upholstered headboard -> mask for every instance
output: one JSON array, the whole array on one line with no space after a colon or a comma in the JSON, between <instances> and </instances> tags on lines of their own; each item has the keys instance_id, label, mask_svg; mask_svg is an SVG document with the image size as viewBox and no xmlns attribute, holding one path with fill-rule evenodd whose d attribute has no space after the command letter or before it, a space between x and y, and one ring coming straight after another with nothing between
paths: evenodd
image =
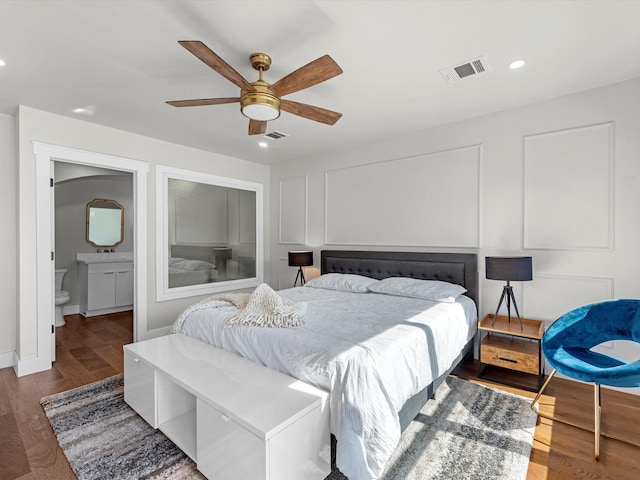
<instances>
[{"instance_id":1,"label":"upholstered headboard","mask_svg":"<svg viewBox=\"0 0 640 480\"><path fill-rule=\"evenodd\" d=\"M468 290L465 295L469 297L478 305L478 280L477 255L464 253L416 252L353 251L337 250L322 250L321 255L321 273L346 273L357 274L379 279L399 276L429 280L439 280L457 284L464 286Z\"/></svg>"}]
</instances>

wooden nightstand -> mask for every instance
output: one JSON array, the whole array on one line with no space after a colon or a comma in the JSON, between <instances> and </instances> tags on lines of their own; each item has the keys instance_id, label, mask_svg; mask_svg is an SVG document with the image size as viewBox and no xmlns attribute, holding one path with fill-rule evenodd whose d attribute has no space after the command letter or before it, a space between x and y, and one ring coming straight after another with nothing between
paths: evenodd
<instances>
[{"instance_id":1,"label":"wooden nightstand","mask_svg":"<svg viewBox=\"0 0 640 480\"><path fill-rule=\"evenodd\" d=\"M534 391L538 390L541 386L544 378L544 359L541 348L541 342L544 332L544 321L522 318L523 331L517 317L512 317L509 323L506 316L497 316L495 323L491 325L495 315L489 314L479 322L478 328L479 342L479 356L480 366L479 377L504 383Z\"/></svg>"}]
</instances>

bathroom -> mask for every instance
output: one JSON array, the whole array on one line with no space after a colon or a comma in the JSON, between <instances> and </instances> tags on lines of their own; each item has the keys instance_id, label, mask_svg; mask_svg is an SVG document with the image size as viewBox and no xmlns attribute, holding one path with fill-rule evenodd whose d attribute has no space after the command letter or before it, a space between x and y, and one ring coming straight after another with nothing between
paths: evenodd
<instances>
[{"instance_id":1,"label":"bathroom","mask_svg":"<svg viewBox=\"0 0 640 480\"><path fill-rule=\"evenodd\" d=\"M81 313L82 291L86 286L78 283L79 265L76 260L78 254L95 254L100 250L103 256L114 255L115 258L132 255L134 243L133 232L134 211L133 202L133 176L129 173L56 161L54 165L55 227L55 248L56 328L64 327L64 315ZM124 208L123 242L113 247L96 247L87 241L87 204L96 199L105 199L114 200Z\"/></svg>"}]
</instances>

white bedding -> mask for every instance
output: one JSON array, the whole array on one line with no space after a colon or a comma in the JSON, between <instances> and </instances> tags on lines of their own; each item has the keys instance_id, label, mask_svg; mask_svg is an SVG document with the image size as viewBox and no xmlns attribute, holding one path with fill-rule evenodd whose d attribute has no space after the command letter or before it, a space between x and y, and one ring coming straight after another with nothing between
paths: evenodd
<instances>
[{"instance_id":1,"label":"white bedding","mask_svg":"<svg viewBox=\"0 0 640 480\"><path fill-rule=\"evenodd\" d=\"M295 328L225 327L223 321L238 312L235 307L225 306L194 311L184 321L182 333L235 353L324 389L330 391L331 432L338 438L336 458L338 468L351 480L366 480L379 478L400 437L398 412L406 401L446 371L475 333L477 319L476 308L472 300L461 295L455 303L444 303L373 293L349 293L315 288L299 287L277 292L292 301L308 303L303 325Z\"/></svg>"},{"instance_id":2,"label":"white bedding","mask_svg":"<svg viewBox=\"0 0 640 480\"><path fill-rule=\"evenodd\" d=\"M203 261L172 257L169 262L168 274L169 274L169 288L192 285L197 285L205 283L209 283L216 280L218 273L215 264Z\"/></svg>"}]
</instances>

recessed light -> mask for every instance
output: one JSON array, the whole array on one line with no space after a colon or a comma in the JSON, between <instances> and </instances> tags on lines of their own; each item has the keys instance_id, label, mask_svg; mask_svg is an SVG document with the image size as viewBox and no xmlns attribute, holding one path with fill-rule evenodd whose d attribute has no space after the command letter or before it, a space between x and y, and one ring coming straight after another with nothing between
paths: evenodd
<instances>
[{"instance_id":1,"label":"recessed light","mask_svg":"<svg viewBox=\"0 0 640 480\"><path fill-rule=\"evenodd\" d=\"M95 108L95 107L91 105L84 107L80 107L72 109L72 112L78 114L86 115L90 116L94 114Z\"/></svg>"},{"instance_id":2,"label":"recessed light","mask_svg":"<svg viewBox=\"0 0 640 480\"><path fill-rule=\"evenodd\" d=\"M0 67L5 66L6 64L6 62L4 60L0 59Z\"/></svg>"},{"instance_id":3,"label":"recessed light","mask_svg":"<svg viewBox=\"0 0 640 480\"><path fill-rule=\"evenodd\" d=\"M259 142L258 145L263 148L267 148L268 146L267 142Z\"/></svg>"},{"instance_id":4,"label":"recessed light","mask_svg":"<svg viewBox=\"0 0 640 480\"><path fill-rule=\"evenodd\" d=\"M523 60L515 60L517 61L513 61L507 65L511 69L518 69L524 66L525 65L525 61Z\"/></svg>"}]
</instances>

